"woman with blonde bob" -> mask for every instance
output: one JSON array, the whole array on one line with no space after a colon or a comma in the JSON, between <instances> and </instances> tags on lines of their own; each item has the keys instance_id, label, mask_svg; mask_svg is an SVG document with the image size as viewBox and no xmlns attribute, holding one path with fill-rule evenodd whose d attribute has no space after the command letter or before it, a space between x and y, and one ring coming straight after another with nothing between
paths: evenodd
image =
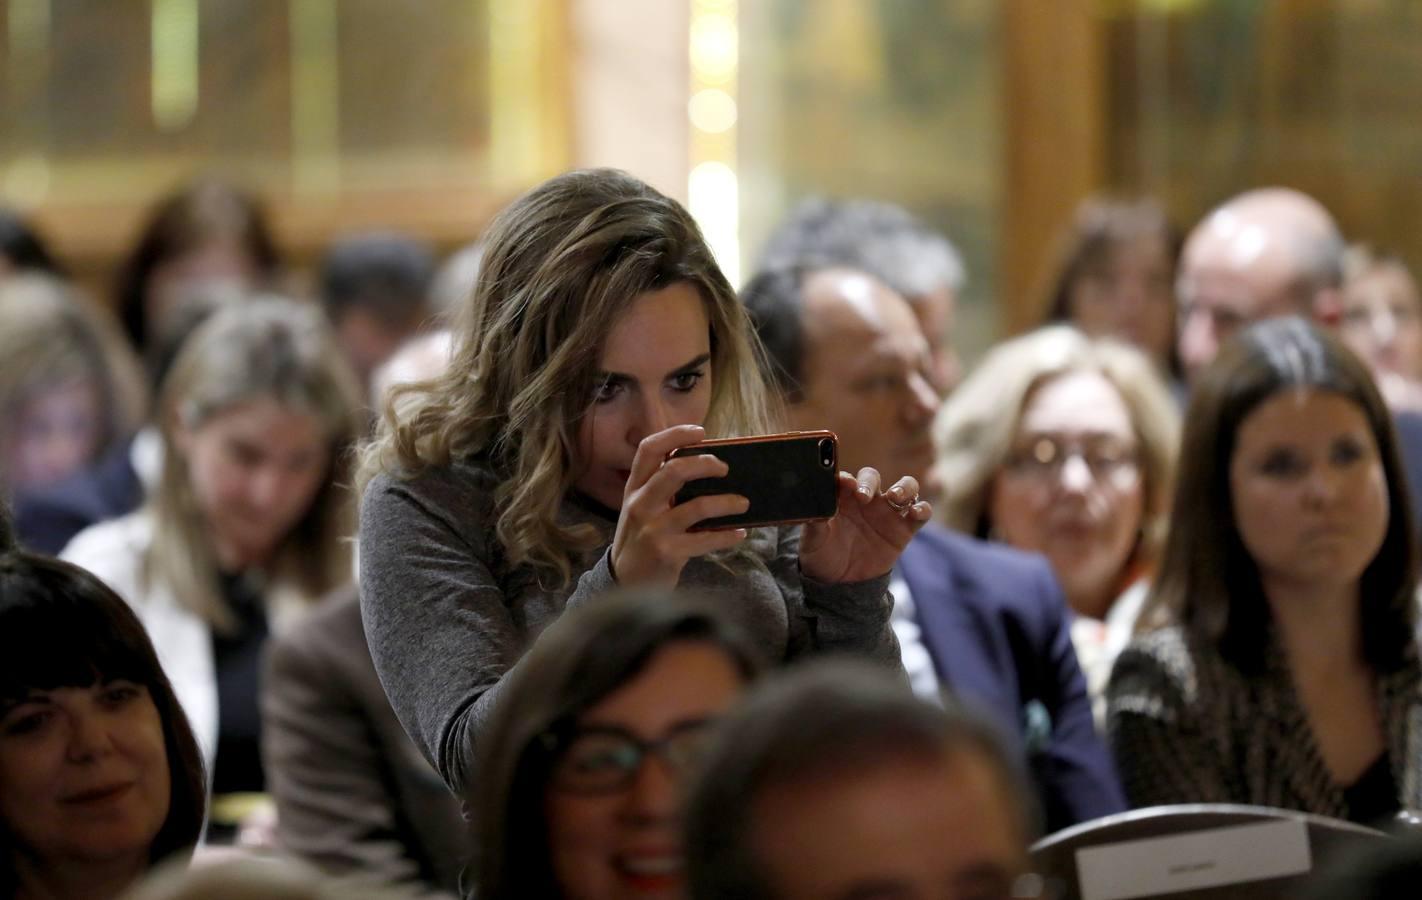
<instances>
[{"instance_id":1,"label":"woman with blonde bob","mask_svg":"<svg viewBox=\"0 0 1422 900\"><path fill-rule=\"evenodd\" d=\"M665 462L670 451L708 438L767 432L759 351L746 315L686 209L631 176L610 169L566 173L530 191L501 213L488 231L480 277L456 324L453 362L446 375L397 390L364 464L367 478L360 525L362 610L373 657L396 712L453 789L462 793L469 781L475 744L498 700L504 679L547 624L613 586L685 586L716 591L769 658L780 659L822 649L855 651L898 665L889 613L888 574L904 545L932 512L910 477L881 490L877 470L839 475L839 515L805 527L696 532L691 527L704 518L744 512L746 498L717 494L674 505L674 494L689 480L726 475L726 465L706 454Z\"/></svg>"},{"instance_id":2,"label":"woman with blonde bob","mask_svg":"<svg viewBox=\"0 0 1422 900\"><path fill-rule=\"evenodd\" d=\"M7 425L0 433L0 476L15 492L29 492L49 486L96 461L109 449L129 437L143 417L147 406L141 369L114 322L102 311L94 308L57 277L41 274L22 274L0 281L0 416Z\"/></svg>"},{"instance_id":3,"label":"woman with blonde bob","mask_svg":"<svg viewBox=\"0 0 1422 900\"><path fill-rule=\"evenodd\" d=\"M317 308L266 298L218 312L188 338L165 381L158 412L165 452L158 489L136 513L83 530L67 547L62 556L93 571L132 604L148 629L211 767L214 794L261 792L264 782L258 748L257 678L261 651L270 628L280 629L316 599L352 578L350 551L344 540L352 532L349 456L362 428L360 389Z\"/></svg>"},{"instance_id":4,"label":"woman with blonde bob","mask_svg":"<svg viewBox=\"0 0 1422 900\"><path fill-rule=\"evenodd\" d=\"M1154 364L1138 349L1107 339L1091 339L1069 326L1050 326L1007 342L994 349L945 404L934 427L940 455L936 473L944 489L938 511L949 527L1046 555L1076 616L1072 629L1073 641L1100 719L1102 694L1115 656L1129 640L1145 594L1145 582L1157 560L1167 522L1179 428L1178 411Z\"/></svg>"}]
</instances>

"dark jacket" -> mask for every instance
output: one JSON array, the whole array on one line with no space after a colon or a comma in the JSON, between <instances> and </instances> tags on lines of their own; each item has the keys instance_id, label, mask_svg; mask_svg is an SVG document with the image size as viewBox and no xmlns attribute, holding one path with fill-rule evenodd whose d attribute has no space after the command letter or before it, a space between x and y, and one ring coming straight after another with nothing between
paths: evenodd
<instances>
[{"instance_id":1,"label":"dark jacket","mask_svg":"<svg viewBox=\"0 0 1422 900\"><path fill-rule=\"evenodd\" d=\"M1091 706L1071 641L1065 599L1046 560L1020 551L967 537L930 522L910 543L900 559L899 570L910 589L921 634L943 685L965 705L988 716L1025 760L1042 804L1047 833L1125 809L1125 801L1109 754L1094 729Z\"/></svg>"},{"instance_id":2,"label":"dark jacket","mask_svg":"<svg viewBox=\"0 0 1422 900\"><path fill-rule=\"evenodd\" d=\"M416 885L454 895L470 842L458 802L404 732L381 687L365 641L356 589L341 590L292 630L271 640L262 695L264 764L269 789L278 807L278 838L284 848L334 874L367 877L379 883Z\"/></svg>"}]
</instances>

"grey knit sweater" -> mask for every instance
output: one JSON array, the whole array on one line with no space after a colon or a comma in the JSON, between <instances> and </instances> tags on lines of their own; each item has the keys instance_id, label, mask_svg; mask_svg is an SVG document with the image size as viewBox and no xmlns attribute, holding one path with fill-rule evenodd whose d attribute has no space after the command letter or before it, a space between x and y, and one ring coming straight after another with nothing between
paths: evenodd
<instances>
[{"instance_id":1,"label":"grey knit sweater","mask_svg":"<svg viewBox=\"0 0 1422 900\"><path fill-rule=\"evenodd\" d=\"M361 510L359 555L362 615L372 656L385 689L402 724L454 792L462 794L472 768L474 745L500 696L499 686L543 628L568 609L590 601L614 586L607 555L616 522L590 507L566 499L559 512L561 522L588 522L601 529L606 541L578 563L579 577L563 589L545 590L528 567L510 568L494 535L491 503L497 476L484 464L465 462L425 471L408 480L380 474L367 488ZM838 585L823 585L801 576L798 560L799 528L761 530L748 539L751 551L722 564L694 558L684 567L679 584L719 596L769 659L782 660L817 651L854 651L899 668L899 651L889 621L892 604L887 575L870 581Z\"/></svg>"}]
</instances>

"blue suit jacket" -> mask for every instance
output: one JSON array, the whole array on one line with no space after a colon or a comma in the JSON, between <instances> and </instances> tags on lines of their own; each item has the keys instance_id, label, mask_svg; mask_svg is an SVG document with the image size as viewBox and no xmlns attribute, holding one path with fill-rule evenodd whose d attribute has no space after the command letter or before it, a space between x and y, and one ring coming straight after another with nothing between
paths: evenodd
<instances>
[{"instance_id":1,"label":"blue suit jacket","mask_svg":"<svg viewBox=\"0 0 1422 900\"><path fill-rule=\"evenodd\" d=\"M969 538L929 522L910 543L900 558L899 570L909 587L925 645L934 662L940 680L961 702L994 720L1024 758L1041 800L1047 833L1127 808L1110 755L1094 729L1091 708L1071 641L1064 597L1046 560L1013 549Z\"/></svg>"}]
</instances>

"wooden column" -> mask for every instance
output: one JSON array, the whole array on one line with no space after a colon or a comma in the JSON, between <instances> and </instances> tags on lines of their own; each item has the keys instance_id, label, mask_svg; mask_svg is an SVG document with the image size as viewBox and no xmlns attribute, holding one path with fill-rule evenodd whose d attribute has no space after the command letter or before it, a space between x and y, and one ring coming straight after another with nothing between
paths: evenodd
<instances>
[{"instance_id":1,"label":"wooden column","mask_svg":"<svg viewBox=\"0 0 1422 900\"><path fill-rule=\"evenodd\" d=\"M1002 0L1003 102L1004 166L999 258L999 323L1005 335L1033 327L1040 319L1056 238L1078 202L1103 184L1105 136L1104 25L1093 13L1094 0Z\"/></svg>"}]
</instances>

